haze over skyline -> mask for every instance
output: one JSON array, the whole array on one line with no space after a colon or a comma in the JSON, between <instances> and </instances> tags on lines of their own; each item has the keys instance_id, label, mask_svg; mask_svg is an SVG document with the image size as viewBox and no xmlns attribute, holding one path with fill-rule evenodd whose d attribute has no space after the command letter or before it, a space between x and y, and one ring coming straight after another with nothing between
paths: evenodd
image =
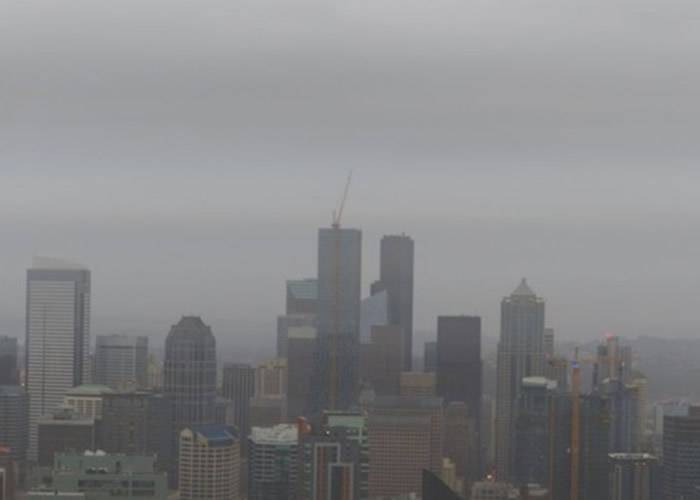
<instances>
[{"instance_id":1,"label":"haze over skyline","mask_svg":"<svg viewBox=\"0 0 700 500\"><path fill-rule=\"evenodd\" d=\"M2 232L0 283L0 333L24 336L25 271L34 255L58 256L81 263L93 272L93 335L123 330L164 335L182 314L201 314L226 346L238 339L272 346L275 318L283 310L284 280L316 275L316 228L328 225L349 168L355 173L343 225L363 229L363 293L377 276L381 235L405 232L416 240L415 331L434 330L438 314L476 314L484 317L484 334L497 336L499 302L525 275L534 290L547 300L547 319L559 339L591 339L609 331L625 336L696 337L700 241L699 153L700 103L700 5L693 1L529 2L380 0L347 2L262 0L185 2L88 1L54 4L32 0L0 6L0 225Z\"/></svg>"}]
</instances>

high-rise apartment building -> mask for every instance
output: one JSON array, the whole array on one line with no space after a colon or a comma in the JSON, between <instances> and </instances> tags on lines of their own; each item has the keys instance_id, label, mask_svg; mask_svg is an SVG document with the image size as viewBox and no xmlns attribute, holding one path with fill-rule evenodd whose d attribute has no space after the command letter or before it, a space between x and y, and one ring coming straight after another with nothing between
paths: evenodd
<instances>
[{"instance_id":1,"label":"high-rise apartment building","mask_svg":"<svg viewBox=\"0 0 700 500\"><path fill-rule=\"evenodd\" d=\"M545 304L544 300L536 296L524 278L519 285L510 296L503 299L501 303L501 332L498 346L497 363L496 454L496 467L498 480L507 480L511 478L513 456L514 430L514 419L522 381L526 377L543 375L545 362L544 345Z\"/></svg>"},{"instance_id":2,"label":"high-rise apartment building","mask_svg":"<svg viewBox=\"0 0 700 500\"><path fill-rule=\"evenodd\" d=\"M400 325L402 333L402 356L403 364L402 371L408 371L412 370L413 314L414 282L414 242L411 237L403 235L387 235L382 238L380 246L380 287L388 293L388 320L390 325Z\"/></svg>"},{"instance_id":3,"label":"high-rise apartment building","mask_svg":"<svg viewBox=\"0 0 700 500\"><path fill-rule=\"evenodd\" d=\"M5 385L15 385L19 384L18 369L18 346L16 338L4 336L0 336L0 386Z\"/></svg>"},{"instance_id":4,"label":"high-rise apartment building","mask_svg":"<svg viewBox=\"0 0 700 500\"><path fill-rule=\"evenodd\" d=\"M225 364L223 373L222 393L224 397L232 401L234 406L234 424L239 431L241 436L247 436L250 431L250 400L255 394L255 368L247 364Z\"/></svg>"},{"instance_id":5,"label":"high-rise apartment building","mask_svg":"<svg viewBox=\"0 0 700 500\"><path fill-rule=\"evenodd\" d=\"M660 498L661 491L660 486L659 461L655 456L644 453L613 453L609 455L610 469L610 489L609 500L654 500Z\"/></svg>"},{"instance_id":6,"label":"high-rise apartment building","mask_svg":"<svg viewBox=\"0 0 700 500\"><path fill-rule=\"evenodd\" d=\"M317 414L326 409L347 409L356 402L359 391L359 333L361 278L361 251L362 243L361 230L333 227L319 229L318 250L318 330L314 376L314 384L317 388L314 409Z\"/></svg>"},{"instance_id":7,"label":"high-rise apartment building","mask_svg":"<svg viewBox=\"0 0 700 500\"><path fill-rule=\"evenodd\" d=\"M284 424L271 427L253 427L248 438L249 457L248 462L248 500L294 500L296 496L298 457L298 430L296 425Z\"/></svg>"},{"instance_id":8,"label":"high-rise apartment building","mask_svg":"<svg viewBox=\"0 0 700 500\"><path fill-rule=\"evenodd\" d=\"M665 416L664 421L663 448L663 500L684 500L691 497L695 492L695 487L700 484L700 406L691 406L687 416Z\"/></svg>"},{"instance_id":9,"label":"high-rise apartment building","mask_svg":"<svg viewBox=\"0 0 700 500\"><path fill-rule=\"evenodd\" d=\"M116 390L145 389L148 385L148 337L121 335L100 335L96 337L95 350L95 383L106 385Z\"/></svg>"},{"instance_id":10,"label":"high-rise apartment building","mask_svg":"<svg viewBox=\"0 0 700 500\"><path fill-rule=\"evenodd\" d=\"M202 425L184 428L179 436L178 468L179 493L182 500L200 500L204 499L227 500L238 500L240 496L240 444L238 435L233 427L218 425Z\"/></svg>"},{"instance_id":11,"label":"high-rise apartment building","mask_svg":"<svg viewBox=\"0 0 700 500\"><path fill-rule=\"evenodd\" d=\"M442 464L443 450L442 446L444 423L443 402L441 398L416 398L384 397L375 399L369 410L368 425L369 455L369 497L390 497L413 493L418 494L421 490L421 476L423 468L440 475Z\"/></svg>"},{"instance_id":12,"label":"high-rise apartment building","mask_svg":"<svg viewBox=\"0 0 700 500\"><path fill-rule=\"evenodd\" d=\"M214 423L217 380L216 355L216 341L210 327L205 324L200 317L186 316L171 328L166 340L164 370L164 393L173 400L175 428L176 432L188 426Z\"/></svg>"},{"instance_id":13,"label":"high-rise apartment building","mask_svg":"<svg viewBox=\"0 0 700 500\"><path fill-rule=\"evenodd\" d=\"M26 386L29 396L29 458L35 461L37 457L37 426L40 418L50 413L61 404L66 391L89 380L90 368L89 355L90 333L90 271L81 266L55 259L35 258L31 269L27 270L26 353Z\"/></svg>"}]
</instances>

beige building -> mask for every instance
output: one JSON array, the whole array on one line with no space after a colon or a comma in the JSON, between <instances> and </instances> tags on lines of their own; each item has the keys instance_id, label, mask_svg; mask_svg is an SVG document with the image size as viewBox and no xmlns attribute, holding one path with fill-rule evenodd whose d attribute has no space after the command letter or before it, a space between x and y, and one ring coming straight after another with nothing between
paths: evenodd
<instances>
[{"instance_id":1,"label":"beige building","mask_svg":"<svg viewBox=\"0 0 700 500\"><path fill-rule=\"evenodd\" d=\"M400 379L400 395L407 397L434 397L436 388L435 373L429 372L402 372Z\"/></svg>"},{"instance_id":2,"label":"beige building","mask_svg":"<svg viewBox=\"0 0 700 500\"><path fill-rule=\"evenodd\" d=\"M73 409L80 417L101 420L102 416L103 395L114 393L114 390L107 386L94 384L85 384L73 388L67 392L64 398L64 405Z\"/></svg>"},{"instance_id":3,"label":"beige building","mask_svg":"<svg viewBox=\"0 0 700 500\"><path fill-rule=\"evenodd\" d=\"M233 428L228 426L220 425L204 425L184 429L180 434L178 475L180 500L238 500L240 496L240 442Z\"/></svg>"},{"instance_id":4,"label":"beige building","mask_svg":"<svg viewBox=\"0 0 700 500\"><path fill-rule=\"evenodd\" d=\"M255 372L255 395L258 397L267 397L271 396L278 397L285 394L287 385L287 360L283 358L276 358L263 362L257 366Z\"/></svg>"}]
</instances>

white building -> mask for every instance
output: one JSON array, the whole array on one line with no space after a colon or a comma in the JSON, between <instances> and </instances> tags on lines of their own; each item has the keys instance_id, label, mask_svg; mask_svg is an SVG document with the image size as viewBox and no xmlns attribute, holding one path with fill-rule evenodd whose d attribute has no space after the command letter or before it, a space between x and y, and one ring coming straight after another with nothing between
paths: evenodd
<instances>
[{"instance_id":1,"label":"white building","mask_svg":"<svg viewBox=\"0 0 700 500\"><path fill-rule=\"evenodd\" d=\"M35 461L37 457L37 423L40 417L50 413L61 404L67 391L88 381L90 369L89 356L90 334L90 271L81 266L56 259L35 258L31 269L27 270L27 311L26 340L27 352L26 385L29 396L29 459Z\"/></svg>"}]
</instances>

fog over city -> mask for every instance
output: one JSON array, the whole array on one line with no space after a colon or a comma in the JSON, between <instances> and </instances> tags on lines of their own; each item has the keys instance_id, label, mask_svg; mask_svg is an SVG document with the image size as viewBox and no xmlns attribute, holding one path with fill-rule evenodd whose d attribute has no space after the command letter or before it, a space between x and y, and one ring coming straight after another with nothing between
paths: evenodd
<instances>
[{"instance_id":1,"label":"fog over city","mask_svg":"<svg viewBox=\"0 0 700 500\"><path fill-rule=\"evenodd\" d=\"M93 334L125 332L165 335L182 314L201 314L224 346L241 339L253 349L272 347L276 315L284 311L284 279L316 276L317 228L329 225L349 170L355 172L342 225L363 229L363 294L377 277L380 236L404 232L415 240L415 343L424 341L419 332L434 331L437 314L481 314L486 336L498 336L499 302L525 275L535 292L547 300L547 321L562 341L600 338L607 331L623 336L696 337L698 324L700 232L700 140L700 3L691 0L487 1L348 0L63 1L11 0L0 4L0 334L24 336L25 272L35 254L68 258L92 269Z\"/></svg>"}]
</instances>

